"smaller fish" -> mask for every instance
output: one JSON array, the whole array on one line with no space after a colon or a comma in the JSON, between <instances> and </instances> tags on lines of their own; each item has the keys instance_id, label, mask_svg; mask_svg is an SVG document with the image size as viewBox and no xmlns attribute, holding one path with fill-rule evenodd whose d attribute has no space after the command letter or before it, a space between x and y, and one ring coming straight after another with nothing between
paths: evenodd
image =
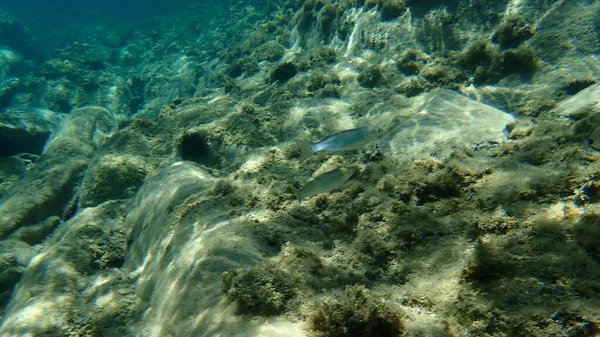
<instances>
[{"instance_id":1,"label":"smaller fish","mask_svg":"<svg viewBox=\"0 0 600 337\"><path fill-rule=\"evenodd\" d=\"M348 180L354 173L354 169L339 168L329 171L318 176L306 184L307 185L295 193L299 201L301 201L305 198L309 198L318 194L328 192L336 189Z\"/></svg>"},{"instance_id":2,"label":"smaller fish","mask_svg":"<svg viewBox=\"0 0 600 337\"><path fill-rule=\"evenodd\" d=\"M314 154L320 151L341 151L352 150L360 148L372 141L378 138L381 133L381 129L359 128L344 130L332 135L317 143L311 143L307 141L299 139L294 139L301 152L300 161L303 161Z\"/></svg>"}]
</instances>

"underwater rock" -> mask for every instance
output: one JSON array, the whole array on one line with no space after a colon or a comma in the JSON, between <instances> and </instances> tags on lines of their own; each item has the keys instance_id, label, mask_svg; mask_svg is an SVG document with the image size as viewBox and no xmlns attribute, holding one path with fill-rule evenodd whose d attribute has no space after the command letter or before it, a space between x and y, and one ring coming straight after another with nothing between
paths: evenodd
<instances>
[{"instance_id":1,"label":"underwater rock","mask_svg":"<svg viewBox=\"0 0 600 337\"><path fill-rule=\"evenodd\" d=\"M476 101L457 92L445 89L436 89L428 93L413 98L414 115L409 119L383 137L382 142L388 146L393 155L402 158L412 158L428 155L443 158L449 155L455 146L472 146L479 143L498 143L506 139L504 132L506 125L515 120L511 115L502 111Z\"/></svg>"},{"instance_id":2,"label":"underwater rock","mask_svg":"<svg viewBox=\"0 0 600 337\"><path fill-rule=\"evenodd\" d=\"M50 110L44 109L7 109L0 114L0 157L5 156L11 156L23 153L27 153L39 155L41 154L47 141L55 127L63 117L62 115Z\"/></svg>"},{"instance_id":3,"label":"underwater rock","mask_svg":"<svg viewBox=\"0 0 600 337\"><path fill-rule=\"evenodd\" d=\"M31 159L27 158L22 158L14 156L15 157L6 157L0 158L0 201L4 197L5 193L16 183L21 180L28 164L30 164L35 160L35 156Z\"/></svg>"},{"instance_id":4,"label":"underwater rock","mask_svg":"<svg viewBox=\"0 0 600 337\"><path fill-rule=\"evenodd\" d=\"M517 16L509 16L506 20L499 25L492 37L492 42L499 43L502 48L513 48L518 46L526 40L532 37L535 33L534 29L521 17Z\"/></svg>"},{"instance_id":5,"label":"underwater rock","mask_svg":"<svg viewBox=\"0 0 600 337\"><path fill-rule=\"evenodd\" d=\"M29 262L37 253L27 244L21 241L15 240L0 241L0 307L3 307L8 299L9 299L14 287L19 281Z\"/></svg>"},{"instance_id":6,"label":"underwater rock","mask_svg":"<svg viewBox=\"0 0 600 337\"><path fill-rule=\"evenodd\" d=\"M249 270L245 270L240 272L226 272L223 278L226 291L229 297L237 303L241 312L264 316L268 316L280 314L284 312L288 309L293 298L297 295L299 286L298 281L292 274L285 271L274 264L267 264L257 266Z\"/></svg>"},{"instance_id":7,"label":"underwater rock","mask_svg":"<svg viewBox=\"0 0 600 337\"><path fill-rule=\"evenodd\" d=\"M363 336L394 337L402 336L404 328L402 321L402 313L384 300L384 298L371 295L365 286L347 286L344 293L329 301L317 304L314 311L309 318L309 328L320 336L326 337Z\"/></svg>"},{"instance_id":8,"label":"underwater rock","mask_svg":"<svg viewBox=\"0 0 600 337\"><path fill-rule=\"evenodd\" d=\"M103 141L117 129L117 123L114 115L109 111L101 107L92 106L77 109L70 113L55 130L51 138L46 145L43 153L43 157L54 157L65 156L73 158L82 157L89 157L93 152Z\"/></svg>"},{"instance_id":9,"label":"underwater rock","mask_svg":"<svg viewBox=\"0 0 600 337\"><path fill-rule=\"evenodd\" d=\"M208 328L213 335L224 334L254 336L256 332L251 330L239 331L240 325L236 314L236 305L222 300L222 272L246 268L261 261L263 257L260 244L253 239L250 228L244 225L245 220L232 218L228 215L229 207L221 202L218 195L210 195L218 180L212 177L204 170L189 162L179 162L157 172L147 180L127 207L126 228L128 245L124 269L137 274L137 294L140 299L134 310L144 313L139 326L153 327L152 333L148 332L146 336L161 336L168 330L176 336L193 335L204 335ZM298 336L287 327L279 332L273 331L269 336ZM261 330L277 324L292 324L263 321Z\"/></svg>"},{"instance_id":10,"label":"underwater rock","mask_svg":"<svg viewBox=\"0 0 600 337\"><path fill-rule=\"evenodd\" d=\"M61 122L46 145L43 153L39 161L27 171L23 179L14 185L6 194L0 206L0 218L4 219L0 225L0 239L5 237L20 227L34 224L51 216L57 215L61 216L68 211L67 203L74 196L76 187L87 167L89 158L105 139L109 135L116 130L117 124L115 118L108 110L97 107L88 107L76 110Z\"/></svg>"},{"instance_id":11,"label":"underwater rock","mask_svg":"<svg viewBox=\"0 0 600 337\"><path fill-rule=\"evenodd\" d=\"M564 91L566 94L570 95L574 95L586 88L597 83L598 83L598 81L592 78L580 78L566 83L560 87L560 90Z\"/></svg>"},{"instance_id":12,"label":"underwater rock","mask_svg":"<svg viewBox=\"0 0 600 337\"><path fill-rule=\"evenodd\" d=\"M127 199L133 196L143 181L147 173L144 160L140 157L128 156L118 156L109 154L98 158L85 173L81 189L79 203L79 208L94 206L109 200Z\"/></svg>"},{"instance_id":13,"label":"underwater rock","mask_svg":"<svg viewBox=\"0 0 600 337\"><path fill-rule=\"evenodd\" d=\"M40 57L36 50L34 45L35 39L27 27L20 22L3 11L0 11L0 45L8 46L13 49L26 58L34 60L38 60Z\"/></svg>"},{"instance_id":14,"label":"underwater rock","mask_svg":"<svg viewBox=\"0 0 600 337\"><path fill-rule=\"evenodd\" d=\"M61 219L57 216L51 216L46 219L34 225L23 227L14 232L10 237L24 242L30 245L35 245L40 243L62 223Z\"/></svg>"},{"instance_id":15,"label":"underwater rock","mask_svg":"<svg viewBox=\"0 0 600 337\"><path fill-rule=\"evenodd\" d=\"M559 103L555 110L559 116L569 117L578 120L590 115L600 113L600 104L598 100L600 96L600 84L594 84L580 91L575 95L564 100Z\"/></svg>"},{"instance_id":16,"label":"underwater rock","mask_svg":"<svg viewBox=\"0 0 600 337\"><path fill-rule=\"evenodd\" d=\"M0 109L2 109L9 105L18 88L20 84L20 80L17 78L10 78L0 83Z\"/></svg>"},{"instance_id":17,"label":"underwater rock","mask_svg":"<svg viewBox=\"0 0 600 337\"><path fill-rule=\"evenodd\" d=\"M360 85L367 88L374 88L380 84L385 80L383 73L378 66L371 66L361 71L357 79Z\"/></svg>"},{"instance_id":18,"label":"underwater rock","mask_svg":"<svg viewBox=\"0 0 600 337\"><path fill-rule=\"evenodd\" d=\"M16 287L13 297L6 309L3 323L0 327L0 336L13 336L29 333L39 335L69 335L70 329L99 329L108 335L122 336L124 327L129 325L135 296L132 282L117 269L122 264L125 245L120 209L122 205L118 202L111 202L96 208L88 208L66 223L47 241L42 251L32 259Z\"/></svg>"},{"instance_id":19,"label":"underwater rock","mask_svg":"<svg viewBox=\"0 0 600 337\"><path fill-rule=\"evenodd\" d=\"M589 142L592 147L597 150L600 150L600 126L595 129L592 132L589 138Z\"/></svg>"},{"instance_id":20,"label":"underwater rock","mask_svg":"<svg viewBox=\"0 0 600 337\"><path fill-rule=\"evenodd\" d=\"M252 57L256 59L259 62L264 61L264 60L273 62L281 59L285 52L285 47L279 43L274 41L269 41L259 46L252 54Z\"/></svg>"},{"instance_id":21,"label":"underwater rock","mask_svg":"<svg viewBox=\"0 0 600 337\"><path fill-rule=\"evenodd\" d=\"M69 63L74 64L77 68L81 68L87 70L102 70L106 68L106 63L110 61L110 51L104 46L100 44L93 44L74 42L74 43L65 48L55 51L61 60L65 60L67 64Z\"/></svg>"},{"instance_id":22,"label":"underwater rock","mask_svg":"<svg viewBox=\"0 0 600 337\"><path fill-rule=\"evenodd\" d=\"M388 0L389 1L384 1L380 9L382 21L390 21L400 16L405 13L407 9L405 5L404 1Z\"/></svg>"},{"instance_id":23,"label":"underwater rock","mask_svg":"<svg viewBox=\"0 0 600 337\"><path fill-rule=\"evenodd\" d=\"M7 48L0 48L0 80L4 80L14 71L17 66L21 61L21 56L12 50Z\"/></svg>"}]
</instances>

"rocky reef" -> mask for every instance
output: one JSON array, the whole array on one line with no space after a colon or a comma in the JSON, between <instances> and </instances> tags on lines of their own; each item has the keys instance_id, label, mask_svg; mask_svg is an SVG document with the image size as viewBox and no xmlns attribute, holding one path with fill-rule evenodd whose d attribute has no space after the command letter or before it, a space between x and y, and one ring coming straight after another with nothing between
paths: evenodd
<instances>
[{"instance_id":1,"label":"rocky reef","mask_svg":"<svg viewBox=\"0 0 600 337\"><path fill-rule=\"evenodd\" d=\"M84 28L85 41L75 41L38 65L18 66L27 58L13 47L0 54L0 320L0 335L5 336L468 336L596 336L600 331L600 128L599 41L600 3L589 1L486 1L290 0L197 6L138 25ZM380 128L383 133L375 143L353 151L318 153L302 162L293 138L317 141L339 131L358 127ZM351 168L355 174L337 190L298 201L294 193L316 176L339 167Z\"/></svg>"}]
</instances>

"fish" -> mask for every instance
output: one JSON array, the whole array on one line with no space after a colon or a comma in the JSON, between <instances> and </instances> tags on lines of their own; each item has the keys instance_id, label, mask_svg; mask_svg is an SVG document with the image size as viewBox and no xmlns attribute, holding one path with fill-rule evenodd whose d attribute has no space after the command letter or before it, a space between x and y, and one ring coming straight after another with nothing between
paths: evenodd
<instances>
[{"instance_id":1,"label":"fish","mask_svg":"<svg viewBox=\"0 0 600 337\"><path fill-rule=\"evenodd\" d=\"M299 201L316 195L322 193L328 192L336 189L352 177L354 170L345 168L336 168L336 169L329 171L318 176L309 182L301 189L296 192L296 196Z\"/></svg>"},{"instance_id":2,"label":"fish","mask_svg":"<svg viewBox=\"0 0 600 337\"><path fill-rule=\"evenodd\" d=\"M301 151L300 162L305 160L314 154L321 151L342 151L358 149L381 136L381 129L374 129L363 127L362 128L358 128L341 131L328 137L321 141L316 143L312 143L301 139L294 139L294 141L300 150Z\"/></svg>"}]
</instances>

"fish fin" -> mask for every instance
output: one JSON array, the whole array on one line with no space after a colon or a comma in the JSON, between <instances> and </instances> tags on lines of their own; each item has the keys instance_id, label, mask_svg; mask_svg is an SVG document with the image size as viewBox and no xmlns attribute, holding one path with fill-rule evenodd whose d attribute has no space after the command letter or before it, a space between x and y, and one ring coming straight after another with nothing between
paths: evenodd
<instances>
[{"instance_id":1,"label":"fish fin","mask_svg":"<svg viewBox=\"0 0 600 337\"><path fill-rule=\"evenodd\" d=\"M294 139L294 141L300 150L301 151L300 160L301 162L305 160L309 157L313 155L314 153L312 149L312 144L309 142L304 140L298 139Z\"/></svg>"}]
</instances>

